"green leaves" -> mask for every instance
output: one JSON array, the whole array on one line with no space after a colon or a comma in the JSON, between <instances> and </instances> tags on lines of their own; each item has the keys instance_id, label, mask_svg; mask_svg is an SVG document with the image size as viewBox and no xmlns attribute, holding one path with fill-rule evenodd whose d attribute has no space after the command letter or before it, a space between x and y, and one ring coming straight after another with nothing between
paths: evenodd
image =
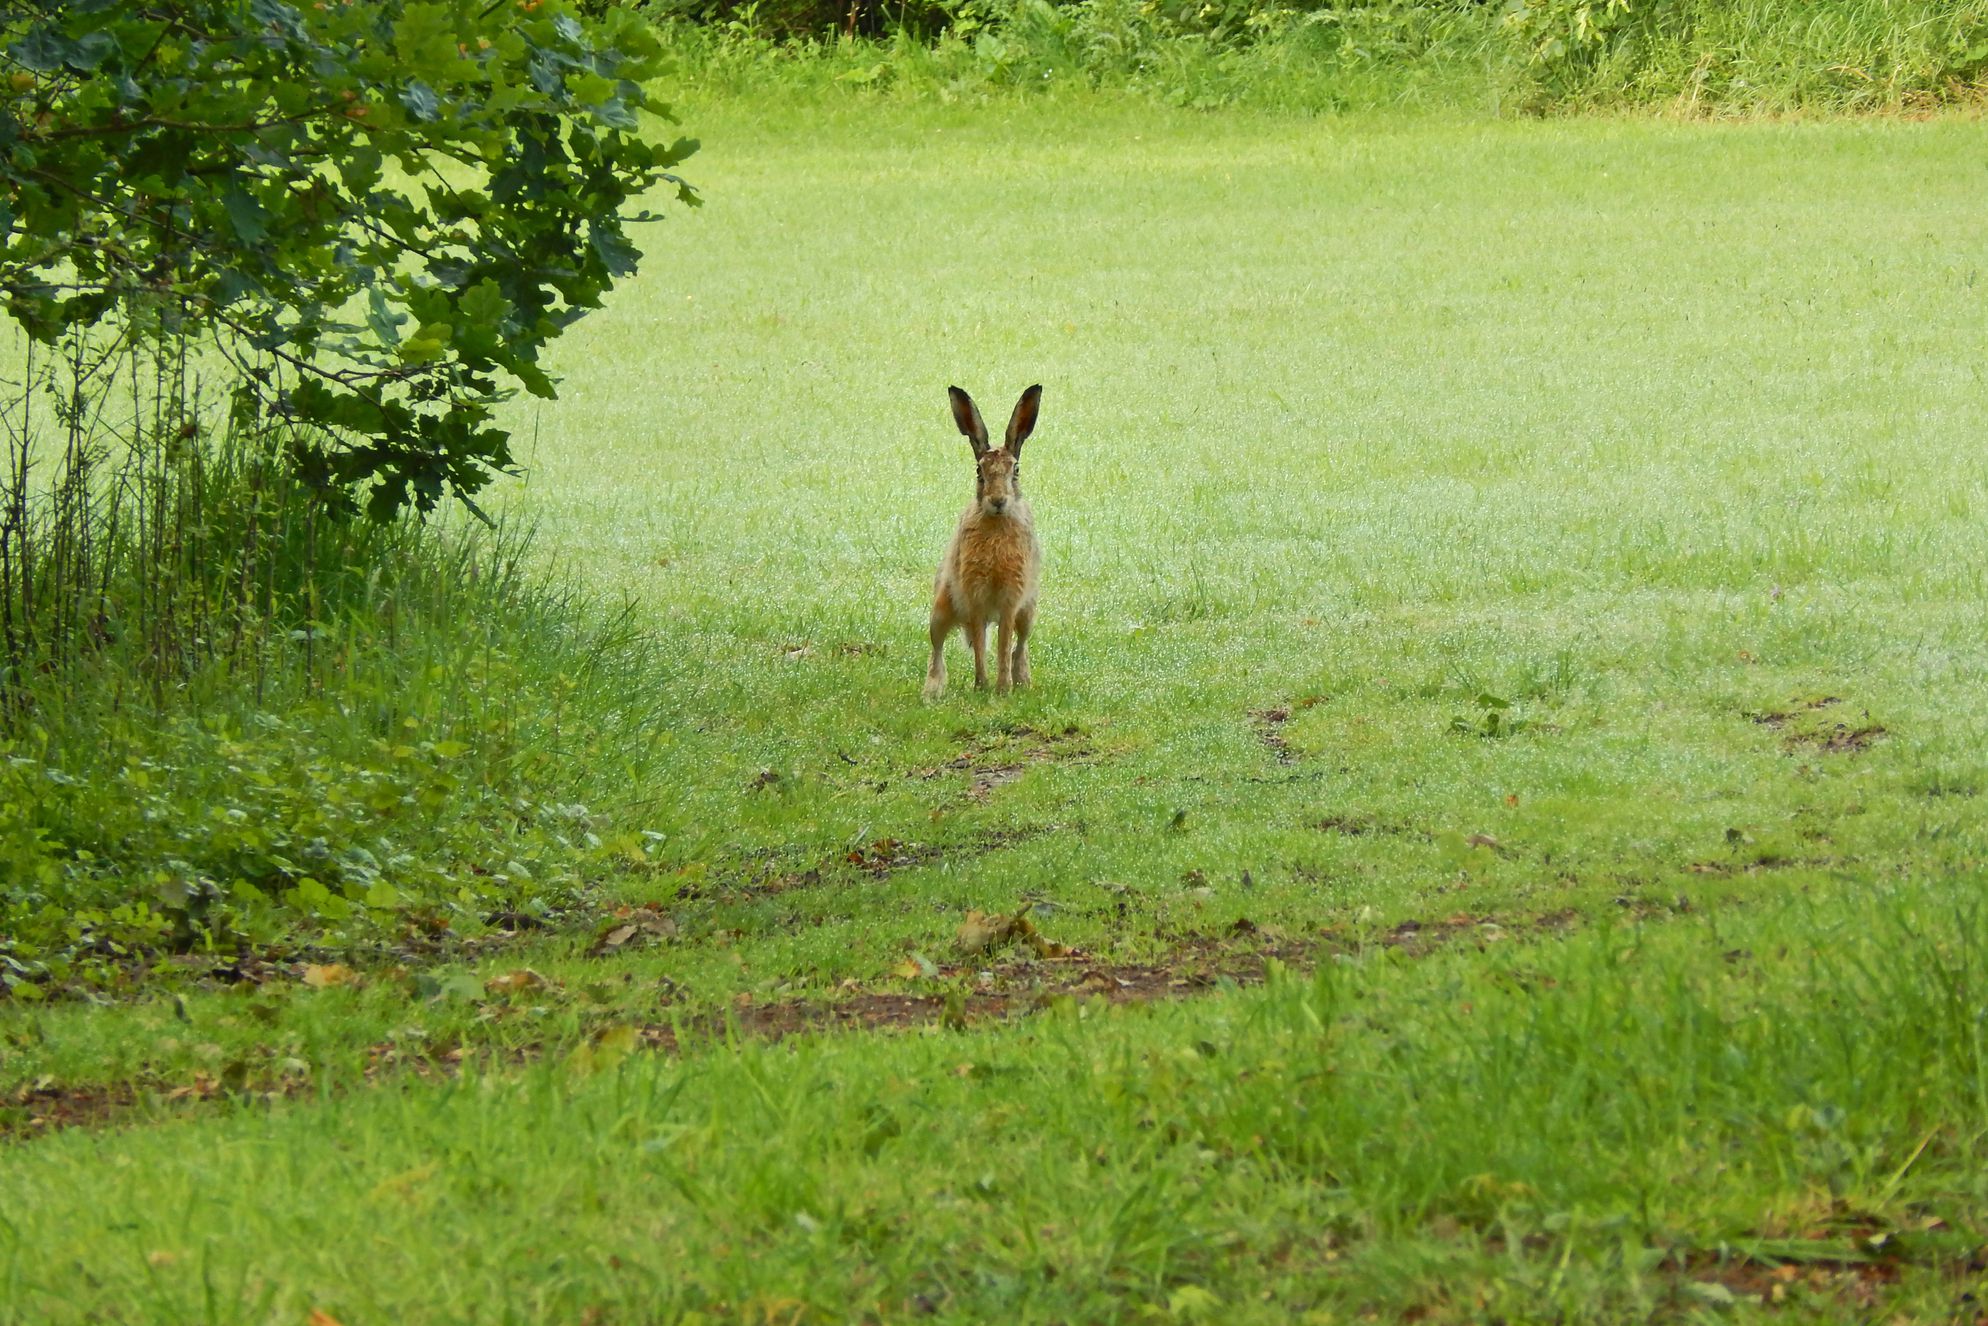
<instances>
[{"instance_id":1,"label":"green leaves","mask_svg":"<svg viewBox=\"0 0 1988 1326\"><path fill-rule=\"evenodd\" d=\"M268 235L268 212L238 184L230 184L222 193L222 204L234 232L244 243L253 245L263 240Z\"/></svg>"},{"instance_id":2,"label":"green leaves","mask_svg":"<svg viewBox=\"0 0 1988 1326\"><path fill-rule=\"evenodd\" d=\"M640 113L668 114L643 88L660 73L660 46L643 20L621 8L589 21L567 0L489 6L486 0L392 0L300 6L273 0L170 0L142 8L108 3L12 5L0 33L14 97L0 117L0 300L33 338L52 344L101 324L197 331L263 362L250 382L254 408L270 423L301 419L332 430L303 466L332 501L389 516L410 501L425 511L450 490L467 497L509 462L507 436L490 422L494 405L519 387L549 399L556 386L538 365L545 345L635 270L641 254L625 233L641 194L662 183L693 204L691 188L667 172L696 146L686 139L664 147L641 138Z\"/></svg>"}]
</instances>

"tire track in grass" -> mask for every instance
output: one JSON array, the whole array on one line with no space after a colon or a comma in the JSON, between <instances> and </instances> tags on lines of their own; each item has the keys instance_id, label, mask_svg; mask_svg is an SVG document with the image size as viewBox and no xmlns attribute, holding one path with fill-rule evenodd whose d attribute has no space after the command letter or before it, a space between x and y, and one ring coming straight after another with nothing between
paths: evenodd
<instances>
[{"instance_id":1,"label":"tire track in grass","mask_svg":"<svg viewBox=\"0 0 1988 1326\"><path fill-rule=\"evenodd\" d=\"M652 1049L677 1055L712 1048L734 1038L776 1041L799 1035L896 1032L1000 1026L1073 1001L1124 1005L1143 1004L1262 984L1274 964L1304 972L1324 961L1383 949L1416 960L1457 945L1550 942L1572 932L1585 918L1566 909L1518 919L1458 912L1442 918L1408 919L1375 934L1343 932L1334 926L1305 936L1284 936L1241 920L1224 935L1187 934L1163 957L1147 963L1103 962L1081 952L1054 959L961 960L934 967L927 980L952 983L949 989L917 992L846 981L828 999L736 1000L721 1008L686 1007L677 1018L634 1020L603 1014L592 1035L619 1032ZM116 1082L67 1084L44 1077L0 1098L0 1141L19 1143L71 1128L99 1128L193 1115L205 1109L297 1098L322 1089L309 1071L258 1075L258 1065L240 1060L186 1080L140 1077ZM372 1044L358 1086L450 1078L471 1062L519 1065L587 1043L567 1037L486 1050L461 1044L413 1052L392 1040ZM512 975L512 990L537 996L563 991L558 984L528 972L529 982ZM509 996L488 1001L492 1007L511 1007Z\"/></svg>"}]
</instances>

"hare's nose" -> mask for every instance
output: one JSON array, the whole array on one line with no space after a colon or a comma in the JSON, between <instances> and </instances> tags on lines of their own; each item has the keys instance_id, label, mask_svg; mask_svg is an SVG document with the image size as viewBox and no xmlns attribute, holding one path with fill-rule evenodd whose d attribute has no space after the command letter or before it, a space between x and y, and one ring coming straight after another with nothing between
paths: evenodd
<instances>
[{"instance_id":1,"label":"hare's nose","mask_svg":"<svg viewBox=\"0 0 1988 1326\"><path fill-rule=\"evenodd\" d=\"M1002 496L991 499L990 504L995 511L999 512L1004 510L1008 500Z\"/></svg>"}]
</instances>

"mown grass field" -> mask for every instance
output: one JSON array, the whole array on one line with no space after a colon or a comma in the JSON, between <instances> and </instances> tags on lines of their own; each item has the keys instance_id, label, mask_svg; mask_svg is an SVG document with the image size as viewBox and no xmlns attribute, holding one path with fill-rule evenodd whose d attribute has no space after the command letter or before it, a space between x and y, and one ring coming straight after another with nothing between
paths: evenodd
<instances>
[{"instance_id":1,"label":"mown grass field","mask_svg":"<svg viewBox=\"0 0 1988 1326\"><path fill-rule=\"evenodd\" d=\"M1100 99L947 108L694 105L704 210L655 227L642 276L561 346L564 400L519 420L532 475L505 498L568 570L602 593L634 595L661 638L664 722L619 802L588 807L625 860L603 874L601 926L523 937L438 969L374 965L327 989L289 981L127 1005L0 1008L0 1084L20 1099L122 1104L109 1120L0 1148L0 1321L337 1321L1974 1320L1988 1238L1988 915L1980 901L1988 763L1988 390L1979 124L1204 118ZM929 578L971 481L943 388L965 385L992 416L1035 380L1046 390L1024 477L1048 555L1032 692L999 699L954 686L938 705L919 703ZM965 913L1022 908L1070 957L956 951ZM845 1030L770 1043L763 1034L827 1020ZM627 907L644 929L591 957Z\"/></svg>"}]
</instances>

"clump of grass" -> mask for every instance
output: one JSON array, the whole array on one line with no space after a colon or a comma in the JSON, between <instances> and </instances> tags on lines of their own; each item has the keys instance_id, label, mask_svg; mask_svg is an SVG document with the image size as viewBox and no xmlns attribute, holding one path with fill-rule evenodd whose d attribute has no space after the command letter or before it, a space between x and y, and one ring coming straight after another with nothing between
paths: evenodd
<instances>
[{"instance_id":1,"label":"clump of grass","mask_svg":"<svg viewBox=\"0 0 1988 1326\"><path fill-rule=\"evenodd\" d=\"M363 937L476 929L490 914L541 914L572 903L589 859L608 851L600 797L625 786L650 671L629 611L609 615L534 568L529 531L507 526L382 524L342 514L296 477L288 432L251 431L204 406L186 355L124 343L27 364L26 382L5 414L9 464L0 537L0 906L0 988L30 998L55 985L127 985L160 952L343 943Z\"/></svg>"}]
</instances>

